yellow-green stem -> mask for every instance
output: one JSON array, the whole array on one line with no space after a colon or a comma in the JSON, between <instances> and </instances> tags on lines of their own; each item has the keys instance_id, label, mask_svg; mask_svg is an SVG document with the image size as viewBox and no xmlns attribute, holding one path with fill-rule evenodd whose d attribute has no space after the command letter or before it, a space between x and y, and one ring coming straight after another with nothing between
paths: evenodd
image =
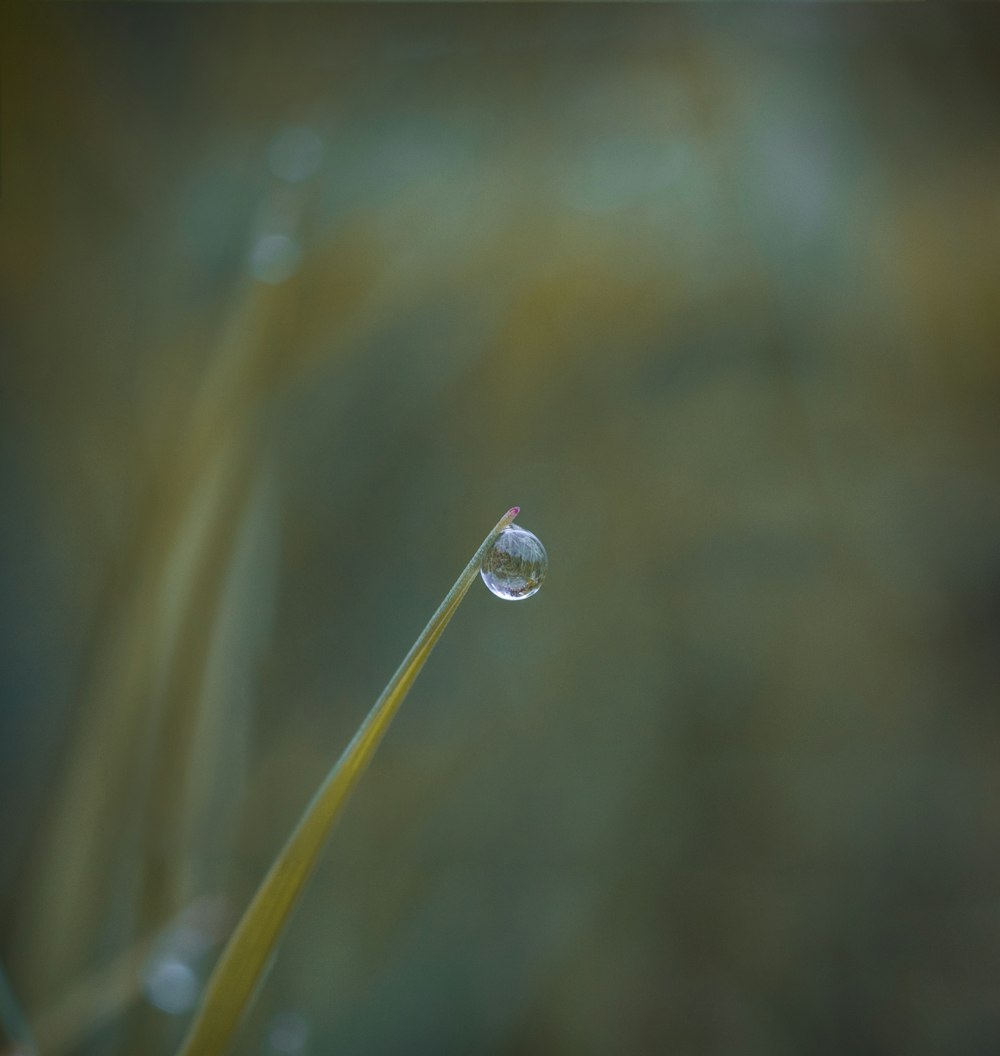
<instances>
[{"instance_id":1,"label":"yellow-green stem","mask_svg":"<svg viewBox=\"0 0 1000 1056\"><path fill-rule=\"evenodd\" d=\"M317 861L327 837L346 800L363 773L394 716L429 655L477 575L483 559L499 534L513 522L520 509L515 506L504 515L480 546L418 638L315 795L251 901L223 951L204 992L199 1010L180 1051L180 1056L222 1056L230 1046L237 1027L250 1004L287 921Z\"/></svg>"}]
</instances>

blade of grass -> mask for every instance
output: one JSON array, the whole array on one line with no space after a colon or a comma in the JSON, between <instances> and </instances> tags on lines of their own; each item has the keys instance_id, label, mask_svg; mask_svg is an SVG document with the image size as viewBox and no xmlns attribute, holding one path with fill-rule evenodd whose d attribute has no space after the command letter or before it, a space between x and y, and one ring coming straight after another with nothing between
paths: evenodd
<instances>
[{"instance_id":1,"label":"blade of grass","mask_svg":"<svg viewBox=\"0 0 1000 1056\"><path fill-rule=\"evenodd\" d=\"M180 1051L180 1056L221 1056L228 1048L270 960L290 914L314 868L332 826L371 759L388 726L455 611L478 574L483 558L500 533L513 522L520 509L515 506L504 515L480 546L414 644L304 812L290 838L274 862L223 951L206 988L199 1010Z\"/></svg>"}]
</instances>

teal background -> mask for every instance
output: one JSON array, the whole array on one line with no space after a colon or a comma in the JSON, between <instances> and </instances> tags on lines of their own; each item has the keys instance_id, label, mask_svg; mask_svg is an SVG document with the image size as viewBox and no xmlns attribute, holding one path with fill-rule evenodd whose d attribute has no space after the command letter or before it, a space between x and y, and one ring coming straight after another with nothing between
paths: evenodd
<instances>
[{"instance_id":1,"label":"teal background","mask_svg":"<svg viewBox=\"0 0 1000 1056\"><path fill-rule=\"evenodd\" d=\"M1000 25L989 6L77 5L26 7L5 15L2 166L3 434L0 950L9 985L44 1053L173 1053L217 949L313 791L485 533L513 503L550 552L550 575L535 599L506 605L477 584L433 655L331 841L235 1050L249 1054L974 1054L995 1052L1000 1031L1000 298Z\"/></svg>"}]
</instances>

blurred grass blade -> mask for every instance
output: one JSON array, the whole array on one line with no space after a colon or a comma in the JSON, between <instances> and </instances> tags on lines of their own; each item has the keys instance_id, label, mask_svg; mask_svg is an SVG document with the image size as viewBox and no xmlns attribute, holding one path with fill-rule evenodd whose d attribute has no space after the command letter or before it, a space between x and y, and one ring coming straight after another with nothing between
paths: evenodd
<instances>
[{"instance_id":1,"label":"blurred grass blade","mask_svg":"<svg viewBox=\"0 0 1000 1056\"><path fill-rule=\"evenodd\" d=\"M10 1051L21 1056L36 1056L39 1050L30 1027L23 1013L1 963L0 964L0 1031L12 1045Z\"/></svg>"},{"instance_id":2,"label":"blurred grass blade","mask_svg":"<svg viewBox=\"0 0 1000 1056\"><path fill-rule=\"evenodd\" d=\"M484 540L407 655L336 764L329 773L269 871L226 946L206 988L200 1008L180 1052L180 1056L220 1056L228 1049L241 1019L272 956L288 918L317 861L331 827L371 759L385 731L441 635L478 573L483 558L501 531L512 523L520 509L515 507L508 511Z\"/></svg>"}]
</instances>

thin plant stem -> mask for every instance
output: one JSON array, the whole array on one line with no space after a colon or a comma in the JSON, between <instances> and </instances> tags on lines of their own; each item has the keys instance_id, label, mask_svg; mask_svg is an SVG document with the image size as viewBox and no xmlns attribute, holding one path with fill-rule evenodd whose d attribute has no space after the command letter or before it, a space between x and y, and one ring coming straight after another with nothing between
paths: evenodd
<instances>
[{"instance_id":1,"label":"thin plant stem","mask_svg":"<svg viewBox=\"0 0 1000 1056\"><path fill-rule=\"evenodd\" d=\"M482 543L443 600L313 798L261 884L226 945L206 987L199 1010L180 1051L180 1056L221 1056L230 1047L235 1032L253 997L288 919L318 859L331 828L372 757L392 719L434 647L479 572L483 559L501 532L512 524L520 509L515 506L504 515Z\"/></svg>"}]
</instances>

